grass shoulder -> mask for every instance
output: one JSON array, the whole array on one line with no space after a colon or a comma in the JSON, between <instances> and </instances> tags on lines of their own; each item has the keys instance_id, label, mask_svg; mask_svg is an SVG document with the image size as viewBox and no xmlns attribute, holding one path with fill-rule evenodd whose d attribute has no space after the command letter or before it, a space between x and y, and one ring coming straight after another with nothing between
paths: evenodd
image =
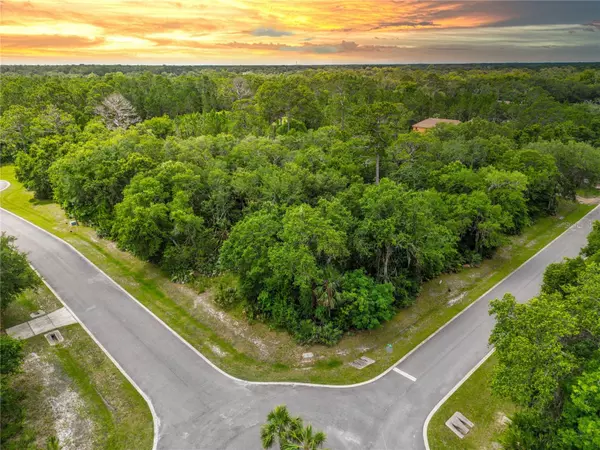
<instances>
[{"instance_id":1,"label":"grass shoulder","mask_svg":"<svg viewBox=\"0 0 600 450\"><path fill-rule=\"evenodd\" d=\"M508 400L500 398L493 394L490 383L497 360L495 353L476 370L462 386L447 400L433 416L428 428L428 437L431 450L448 450L493 449L498 447L493 443L497 443L506 426L502 419L505 416L509 418L517 411L514 404ZM444 424L457 410L467 417L474 425L470 432L462 439L458 437Z\"/></svg>"},{"instance_id":2,"label":"grass shoulder","mask_svg":"<svg viewBox=\"0 0 600 450\"><path fill-rule=\"evenodd\" d=\"M153 420L147 403L78 323L60 329L64 342L51 347L42 334L24 341L25 358L22 369L11 381L11 386L23 396L24 424L22 432L4 445L6 449L35 448L44 448L48 436L57 436L63 449L151 449L153 442ZM30 319L29 314L40 309L50 312L63 306L45 286L27 291L6 309L3 319L3 327L9 327Z\"/></svg>"},{"instance_id":3,"label":"grass shoulder","mask_svg":"<svg viewBox=\"0 0 600 450\"><path fill-rule=\"evenodd\" d=\"M99 238L93 229L83 226L70 227L66 216L59 206L51 202L38 202L14 177L14 167L6 166L1 168L0 178L11 182L11 186L0 194L0 202L2 207L28 220L70 243L223 370L239 378L256 381L288 381L333 384L347 384L365 381L381 373L519 266L591 210L594 206L561 202L559 214L539 220L521 235L511 239L508 244L497 251L494 258L485 261L478 267L467 268L458 273L445 274L424 284L414 305L398 312L392 320L375 330L347 334L336 347L298 346L286 332L275 330L263 323L248 321L239 307L225 312L214 304L211 291L200 292L193 286L173 283L155 266L118 249L113 242ZM363 355L375 359L375 363L360 371L346 364ZM314 353L314 359L303 360L302 353ZM388 344L392 344L392 352L385 351Z\"/></svg>"}]
</instances>

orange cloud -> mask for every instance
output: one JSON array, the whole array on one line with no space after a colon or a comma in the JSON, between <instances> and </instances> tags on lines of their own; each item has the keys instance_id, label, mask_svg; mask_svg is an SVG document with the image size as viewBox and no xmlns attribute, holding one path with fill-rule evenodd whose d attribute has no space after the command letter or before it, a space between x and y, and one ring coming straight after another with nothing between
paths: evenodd
<instances>
[{"instance_id":1,"label":"orange cloud","mask_svg":"<svg viewBox=\"0 0 600 450\"><path fill-rule=\"evenodd\" d=\"M5 0L2 4L3 21L0 30L3 37L2 60L6 63L32 62L49 63L56 62L111 62L152 63L174 61L181 63L286 63L298 61L307 63L361 61L404 62L419 56L418 51L409 50L423 48L423 56L441 40L451 45L453 41L464 43L462 36L476 36L481 43L494 37L493 33L486 38L475 32L483 27L520 20L529 10L519 2L447 2L408 0L297 0L293 2L268 0L183 0L175 1L105 0L94 2L87 0L74 0L62 3L54 0ZM462 30L459 36L452 30ZM383 39L387 45L380 45Z\"/></svg>"}]
</instances>

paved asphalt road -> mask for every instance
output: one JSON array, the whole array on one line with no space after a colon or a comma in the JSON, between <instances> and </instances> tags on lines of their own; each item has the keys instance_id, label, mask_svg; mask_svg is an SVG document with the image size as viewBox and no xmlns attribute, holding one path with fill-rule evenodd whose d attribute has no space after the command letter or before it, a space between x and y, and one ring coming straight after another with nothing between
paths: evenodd
<instances>
[{"instance_id":1,"label":"paved asphalt road","mask_svg":"<svg viewBox=\"0 0 600 450\"><path fill-rule=\"evenodd\" d=\"M399 369L417 378L414 382L393 370L374 382L347 388L336 388L275 384L255 384L232 379L216 370L86 259L63 242L4 210L0 210L0 229L18 238L17 245L28 253L32 264L95 337L150 399L159 419L158 449L260 449L259 428L268 412L277 404L287 404L291 411L328 433L328 446L334 449L423 449L422 428L427 415L439 400L489 351L487 340L494 321L488 316L488 300L513 292L521 302L537 294L544 269L548 264L576 254L585 243L592 221L600 219L600 207L570 229L398 365Z\"/></svg>"}]
</instances>

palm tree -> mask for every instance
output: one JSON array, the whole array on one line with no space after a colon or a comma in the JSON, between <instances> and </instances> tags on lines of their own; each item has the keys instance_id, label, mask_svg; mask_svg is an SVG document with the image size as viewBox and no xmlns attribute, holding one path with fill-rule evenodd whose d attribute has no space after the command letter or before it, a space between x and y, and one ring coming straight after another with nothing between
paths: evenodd
<instances>
[{"instance_id":1,"label":"palm tree","mask_svg":"<svg viewBox=\"0 0 600 450\"><path fill-rule=\"evenodd\" d=\"M321 431L314 432L311 425L307 425L306 427L302 427L302 423L300 421L300 427L292 430L288 440L281 446L282 450L316 450L322 447L326 440L326 435Z\"/></svg>"},{"instance_id":2,"label":"palm tree","mask_svg":"<svg viewBox=\"0 0 600 450\"><path fill-rule=\"evenodd\" d=\"M295 420L290 416L286 406L284 405L278 405L267 415L267 421L261 428L261 437L263 448L268 449L272 447L277 439L278 440L281 448L282 448L290 429L295 422Z\"/></svg>"},{"instance_id":3,"label":"palm tree","mask_svg":"<svg viewBox=\"0 0 600 450\"><path fill-rule=\"evenodd\" d=\"M339 273L330 266L328 266L324 275L323 283L319 285L315 288L315 295L318 304L328 309L329 315L331 315L331 310L333 309L342 302L341 287L341 278Z\"/></svg>"}]
</instances>

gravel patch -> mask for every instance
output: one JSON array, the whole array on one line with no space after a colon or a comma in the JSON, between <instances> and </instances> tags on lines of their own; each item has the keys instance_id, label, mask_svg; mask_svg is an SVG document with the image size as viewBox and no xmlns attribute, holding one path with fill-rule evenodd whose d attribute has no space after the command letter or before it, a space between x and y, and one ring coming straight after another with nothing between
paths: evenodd
<instances>
[{"instance_id":1,"label":"gravel patch","mask_svg":"<svg viewBox=\"0 0 600 450\"><path fill-rule=\"evenodd\" d=\"M70 380L56 370L55 366L33 352L24 359L23 370L34 374L40 381L43 387L44 402L51 408L54 419L55 434L59 440L63 450L91 450L93 446L93 438L94 424L84 413L84 403L80 396L71 386Z\"/></svg>"}]
</instances>

